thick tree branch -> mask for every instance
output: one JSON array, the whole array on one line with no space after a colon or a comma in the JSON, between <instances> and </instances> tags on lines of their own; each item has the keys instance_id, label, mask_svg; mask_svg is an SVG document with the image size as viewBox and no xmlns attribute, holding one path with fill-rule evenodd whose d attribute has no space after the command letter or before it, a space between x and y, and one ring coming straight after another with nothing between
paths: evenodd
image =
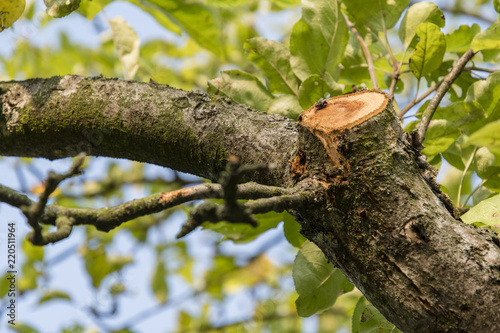
<instances>
[{"instance_id":1,"label":"thick tree branch","mask_svg":"<svg viewBox=\"0 0 500 333\"><path fill-rule=\"evenodd\" d=\"M297 145L296 126L294 121L277 115L269 115L235 103L228 99L199 92L188 92L161 85L99 78L86 78L70 75L62 77L5 82L0 82L0 155L9 156L43 157L54 159L75 156L83 151L88 155L124 158L161 165L216 181L225 168L228 155L236 155L244 165L251 165L275 163L277 168L246 174L246 178L266 185L282 185L284 181L292 184L288 171L290 166L289 160Z\"/></svg>"}]
</instances>

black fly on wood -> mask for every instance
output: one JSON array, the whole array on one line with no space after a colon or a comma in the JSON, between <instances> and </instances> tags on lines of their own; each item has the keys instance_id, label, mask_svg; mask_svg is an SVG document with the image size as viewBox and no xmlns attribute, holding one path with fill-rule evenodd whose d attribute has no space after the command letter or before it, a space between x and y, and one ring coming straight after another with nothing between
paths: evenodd
<instances>
[{"instance_id":1,"label":"black fly on wood","mask_svg":"<svg viewBox=\"0 0 500 333\"><path fill-rule=\"evenodd\" d=\"M322 110L323 109L327 107L328 103L326 99L320 98L315 104L316 111Z\"/></svg>"}]
</instances>

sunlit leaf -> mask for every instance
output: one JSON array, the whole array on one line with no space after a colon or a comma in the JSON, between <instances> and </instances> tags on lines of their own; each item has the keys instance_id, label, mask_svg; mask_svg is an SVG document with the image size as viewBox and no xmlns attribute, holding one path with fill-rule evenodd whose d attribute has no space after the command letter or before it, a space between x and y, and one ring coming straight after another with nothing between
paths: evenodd
<instances>
[{"instance_id":1,"label":"sunlit leaf","mask_svg":"<svg viewBox=\"0 0 500 333\"><path fill-rule=\"evenodd\" d=\"M471 47L471 43L475 35L480 32L480 28L478 24L473 24L472 26L462 25L460 27L449 34L446 35L446 52L452 52L463 53L467 51Z\"/></svg>"},{"instance_id":2,"label":"sunlit leaf","mask_svg":"<svg viewBox=\"0 0 500 333\"><path fill-rule=\"evenodd\" d=\"M291 69L290 60L290 52L287 47L280 43L260 37L256 37L248 40L245 44L245 48L248 54L248 58L255 64L262 69L265 74L268 81L269 88L272 93L281 93L298 95L298 89L300 82Z\"/></svg>"},{"instance_id":3,"label":"sunlit leaf","mask_svg":"<svg viewBox=\"0 0 500 333\"><path fill-rule=\"evenodd\" d=\"M237 8L248 3L250 1L246 0L206 0L207 5L220 8L228 9Z\"/></svg>"},{"instance_id":4,"label":"sunlit leaf","mask_svg":"<svg viewBox=\"0 0 500 333\"><path fill-rule=\"evenodd\" d=\"M311 75L318 74L321 78L326 79L326 73L335 78L339 72L338 65L341 59L348 40L347 27L345 20L340 10L340 1L336 0L306 0L302 2L302 18L293 26L290 41L290 50L292 55L291 62L294 73L302 80L306 79Z\"/></svg>"},{"instance_id":5,"label":"sunlit leaf","mask_svg":"<svg viewBox=\"0 0 500 333\"><path fill-rule=\"evenodd\" d=\"M209 50L219 57L222 56L222 41L220 16L210 8L200 3L184 1L168 0L150 0L150 3L155 5L165 13L174 22L181 26L187 33L203 47Z\"/></svg>"},{"instance_id":6,"label":"sunlit leaf","mask_svg":"<svg viewBox=\"0 0 500 333\"><path fill-rule=\"evenodd\" d=\"M122 64L124 71L124 75L126 79L133 79L139 67L139 61L140 41L136 33L122 17L116 17L108 21L110 25L113 33L113 37L118 56Z\"/></svg>"},{"instance_id":7,"label":"sunlit leaf","mask_svg":"<svg viewBox=\"0 0 500 333\"><path fill-rule=\"evenodd\" d=\"M80 5L78 9L78 12L85 17L90 20L92 20L95 16L98 13L105 7L114 0L88 1L84 1L80 3Z\"/></svg>"},{"instance_id":8,"label":"sunlit leaf","mask_svg":"<svg viewBox=\"0 0 500 333\"><path fill-rule=\"evenodd\" d=\"M358 26L371 28L369 29L374 32L384 31L384 29L389 29L393 27L399 19L402 13L407 7L410 1L406 0L393 1L393 0L368 1L362 0L349 0L343 2L347 9L347 13L351 22Z\"/></svg>"},{"instance_id":9,"label":"sunlit leaf","mask_svg":"<svg viewBox=\"0 0 500 333\"><path fill-rule=\"evenodd\" d=\"M158 256L155 269L153 273L151 283L151 287L156 299L161 303L165 303L167 299L168 291L168 287L166 281L166 276L167 272L165 268L163 260Z\"/></svg>"},{"instance_id":10,"label":"sunlit leaf","mask_svg":"<svg viewBox=\"0 0 500 333\"><path fill-rule=\"evenodd\" d=\"M1 18L0 25L0 32L12 26L12 24L18 20L21 16L24 11L26 5L24 0L18 0L8 1L2 0L0 3L0 13Z\"/></svg>"},{"instance_id":11,"label":"sunlit leaf","mask_svg":"<svg viewBox=\"0 0 500 333\"><path fill-rule=\"evenodd\" d=\"M446 48L446 43L444 35L436 25L431 23L423 23L416 28L416 35L418 36L419 40L410 58L410 69L418 79L427 74L439 68L441 64Z\"/></svg>"},{"instance_id":12,"label":"sunlit leaf","mask_svg":"<svg viewBox=\"0 0 500 333\"><path fill-rule=\"evenodd\" d=\"M299 230L301 229L300 225L297 222L293 216L288 213L285 213L284 218L284 232L285 236L289 243L295 247L299 248L303 245L306 240L306 238L300 234Z\"/></svg>"},{"instance_id":13,"label":"sunlit leaf","mask_svg":"<svg viewBox=\"0 0 500 333\"><path fill-rule=\"evenodd\" d=\"M229 70L221 72L221 77L212 80L208 82L209 87L208 92L213 93L223 94L231 98L235 101L242 104L246 104L253 107L258 110L263 111L267 111L274 97L266 88L259 79L251 74L237 70Z\"/></svg>"},{"instance_id":14,"label":"sunlit leaf","mask_svg":"<svg viewBox=\"0 0 500 333\"><path fill-rule=\"evenodd\" d=\"M81 0L43 0L47 8L47 13L51 16L57 18L63 17L68 15L79 8Z\"/></svg>"},{"instance_id":15,"label":"sunlit leaf","mask_svg":"<svg viewBox=\"0 0 500 333\"><path fill-rule=\"evenodd\" d=\"M488 29L477 34L472 41L471 47L475 53L482 50L492 49L496 49L500 48L500 23L496 23L489 27Z\"/></svg>"},{"instance_id":16,"label":"sunlit leaf","mask_svg":"<svg viewBox=\"0 0 500 333\"><path fill-rule=\"evenodd\" d=\"M15 322L17 323L14 325L10 325L9 328L13 331L17 333L38 333L39 331L32 327L24 323Z\"/></svg>"},{"instance_id":17,"label":"sunlit leaf","mask_svg":"<svg viewBox=\"0 0 500 333\"><path fill-rule=\"evenodd\" d=\"M70 301L71 297L66 293L62 291L58 290L49 290L51 291L46 291L43 293L41 298L39 299L38 304L40 304L53 300L63 300Z\"/></svg>"},{"instance_id":18,"label":"sunlit leaf","mask_svg":"<svg viewBox=\"0 0 500 333\"><path fill-rule=\"evenodd\" d=\"M472 144L476 146L485 146L496 156L500 159L500 121L495 121L487 124L475 132L471 134L467 143Z\"/></svg>"},{"instance_id":19,"label":"sunlit leaf","mask_svg":"<svg viewBox=\"0 0 500 333\"><path fill-rule=\"evenodd\" d=\"M39 261L43 260L44 256L44 247L36 246L34 245L29 241L25 238L22 242L22 249L25 256L28 261Z\"/></svg>"},{"instance_id":20,"label":"sunlit leaf","mask_svg":"<svg viewBox=\"0 0 500 333\"><path fill-rule=\"evenodd\" d=\"M493 229L498 232L500 229L500 193L488 199L486 199L480 202L475 206L471 208L468 212L461 216L461 218L465 223L472 224L477 223L481 223Z\"/></svg>"},{"instance_id":21,"label":"sunlit leaf","mask_svg":"<svg viewBox=\"0 0 500 333\"><path fill-rule=\"evenodd\" d=\"M405 47L408 48L412 42L416 35L417 27L421 24L426 22L435 24L439 27L444 27L445 23L443 12L439 9L437 5L431 2L423 1L424 2L419 2L411 6L406 13L401 23L399 30L399 36Z\"/></svg>"}]
</instances>

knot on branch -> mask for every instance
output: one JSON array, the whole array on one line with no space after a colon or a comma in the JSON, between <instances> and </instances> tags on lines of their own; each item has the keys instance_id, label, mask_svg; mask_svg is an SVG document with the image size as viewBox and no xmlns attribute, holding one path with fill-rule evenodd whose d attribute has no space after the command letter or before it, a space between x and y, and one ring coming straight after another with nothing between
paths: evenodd
<instances>
[{"instance_id":1,"label":"knot on branch","mask_svg":"<svg viewBox=\"0 0 500 333\"><path fill-rule=\"evenodd\" d=\"M67 237L68 237L71 232L74 220L64 216L60 216L56 218L56 223L57 231L53 233L43 234L41 225L39 223L40 218L43 214L47 205L49 196L54 192L62 181L82 173L82 167L86 154L81 152L75 160L71 168L65 174L60 174L50 171L44 185L44 189L39 198L38 202L34 203L23 209L23 212L27 218L29 223L33 230L28 236L28 239L35 245L45 245L51 242L55 242Z\"/></svg>"}]
</instances>

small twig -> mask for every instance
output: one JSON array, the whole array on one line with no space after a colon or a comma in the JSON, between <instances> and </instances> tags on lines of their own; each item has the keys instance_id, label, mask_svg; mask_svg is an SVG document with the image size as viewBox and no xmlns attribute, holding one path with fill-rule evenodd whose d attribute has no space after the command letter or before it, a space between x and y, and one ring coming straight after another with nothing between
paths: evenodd
<instances>
[{"instance_id":1,"label":"small twig","mask_svg":"<svg viewBox=\"0 0 500 333\"><path fill-rule=\"evenodd\" d=\"M483 179L479 185L469 194L464 202L460 208L463 210L465 207L465 206L470 199L484 184L487 180L488 179Z\"/></svg>"},{"instance_id":2,"label":"small twig","mask_svg":"<svg viewBox=\"0 0 500 333\"><path fill-rule=\"evenodd\" d=\"M463 69L465 70L463 71L480 71L490 73L494 73L499 71L495 69L493 69L485 68L473 66Z\"/></svg>"},{"instance_id":3,"label":"small twig","mask_svg":"<svg viewBox=\"0 0 500 333\"><path fill-rule=\"evenodd\" d=\"M368 48L364 40L359 34L357 30L353 25L348 19L346 16L345 19L349 27L353 34L357 39L361 46L367 62L368 67L368 71L372 82L372 88L375 89L379 89L377 82L374 66L372 58Z\"/></svg>"},{"instance_id":4,"label":"small twig","mask_svg":"<svg viewBox=\"0 0 500 333\"><path fill-rule=\"evenodd\" d=\"M472 162L474 157L477 150L477 147L475 147L465 167L459 184L457 196L457 201L456 205L459 207L461 207L461 200L460 200L463 183L467 172Z\"/></svg>"},{"instance_id":5,"label":"small twig","mask_svg":"<svg viewBox=\"0 0 500 333\"><path fill-rule=\"evenodd\" d=\"M15 190L8 187L0 184L0 202L4 202L10 205L18 208L25 207L30 207L33 203L34 202L25 195L20 193Z\"/></svg>"},{"instance_id":6,"label":"small twig","mask_svg":"<svg viewBox=\"0 0 500 333\"><path fill-rule=\"evenodd\" d=\"M494 24L496 21L495 19L489 18L482 15L476 10L466 10L460 6L451 7L449 6L440 6L440 9L445 12L450 12L451 14L458 15L463 15L468 16L479 19L485 22L490 24Z\"/></svg>"},{"instance_id":7,"label":"small twig","mask_svg":"<svg viewBox=\"0 0 500 333\"><path fill-rule=\"evenodd\" d=\"M449 89L456 78L460 75L468 61L473 57L475 53L471 48L463 54L451 71L444 78L442 82L437 89L437 91L424 111L420 122L416 131L416 139L421 146L425 138L425 134L435 111L444 96Z\"/></svg>"},{"instance_id":8,"label":"small twig","mask_svg":"<svg viewBox=\"0 0 500 333\"><path fill-rule=\"evenodd\" d=\"M417 98L415 98L406 106L401 111L398 115L400 118L403 118L406 113L416 104L417 104L429 96L432 92L436 90L442 82L441 80L440 82L430 88L419 97Z\"/></svg>"}]
</instances>

